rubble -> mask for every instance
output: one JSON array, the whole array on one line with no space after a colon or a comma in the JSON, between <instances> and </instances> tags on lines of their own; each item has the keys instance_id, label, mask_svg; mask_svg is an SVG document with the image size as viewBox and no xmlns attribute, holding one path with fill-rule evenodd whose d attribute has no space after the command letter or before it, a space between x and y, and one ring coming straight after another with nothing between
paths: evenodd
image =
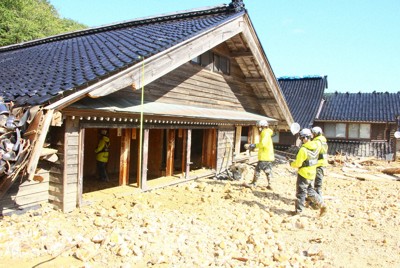
<instances>
[{"instance_id":1,"label":"rubble","mask_svg":"<svg viewBox=\"0 0 400 268\"><path fill-rule=\"evenodd\" d=\"M296 175L291 172L287 162L273 166L273 177L274 191L267 190L261 179L260 186L252 189L242 187L243 181L250 181L255 170L250 167L242 180L226 180L202 179L179 185L133 195L117 195L118 188L104 190L109 192L110 199L97 199L95 191L84 197L89 204L66 215L45 204L39 210L20 215L6 216L0 223L0 253L3 265L19 262L28 262L26 267L31 267L45 261L49 266L88 267L126 267L127 263L134 267L156 266L193 267L209 266L214 267L359 267L393 267L399 252L397 233L400 227L400 218L395 216L400 212L399 182L386 180L374 181L348 180L337 177L338 173L344 178L342 165L329 166L324 184L325 201L330 209L324 218L318 217L318 212L307 207L303 215L292 216L291 212L294 208ZM367 174L381 173L377 167L394 167L386 162L372 160L367 166L356 166L368 170ZM349 164L360 159L348 159Z\"/></svg>"}]
</instances>

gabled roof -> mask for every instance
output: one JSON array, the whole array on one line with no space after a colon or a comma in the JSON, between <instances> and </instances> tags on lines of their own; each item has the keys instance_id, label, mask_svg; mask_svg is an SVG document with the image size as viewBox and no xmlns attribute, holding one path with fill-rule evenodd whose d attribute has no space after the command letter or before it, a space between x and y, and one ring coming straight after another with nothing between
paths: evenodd
<instances>
[{"instance_id":1,"label":"gabled roof","mask_svg":"<svg viewBox=\"0 0 400 268\"><path fill-rule=\"evenodd\" d=\"M97 98L106 96L127 87L139 89L161 77L205 52L223 43L228 47L231 58L235 60L242 72L244 81L251 86L259 102L263 115L277 119L279 128L287 128L293 121L292 117L271 67L245 8L242 0L233 0L230 4L167 14L124 22L51 37L6 47L0 48L0 95L7 101L14 101L17 106L27 106L40 105L49 110L60 110L85 97Z\"/></svg>"},{"instance_id":2,"label":"gabled roof","mask_svg":"<svg viewBox=\"0 0 400 268\"><path fill-rule=\"evenodd\" d=\"M244 13L244 9L236 7L231 2L231 5L223 5L205 9L200 9L135 20L51 37L15 45L0 48L0 95L7 101L14 101L16 105L21 106L43 104L62 97L121 71L142 61L141 57L148 58L192 37L224 23Z\"/></svg>"},{"instance_id":3,"label":"gabled roof","mask_svg":"<svg viewBox=\"0 0 400 268\"><path fill-rule=\"evenodd\" d=\"M365 93L335 93L324 94L325 101L320 114L316 121L346 121L369 122L386 122L395 121L395 117L400 114L400 92L396 93L381 92Z\"/></svg>"},{"instance_id":4,"label":"gabled roof","mask_svg":"<svg viewBox=\"0 0 400 268\"><path fill-rule=\"evenodd\" d=\"M327 88L327 77L315 76L310 76L308 77L282 77L277 79L279 83L293 117L294 121L300 124L301 128L309 127L312 126L314 120L319 110L323 96L325 88Z\"/></svg>"}]
</instances>

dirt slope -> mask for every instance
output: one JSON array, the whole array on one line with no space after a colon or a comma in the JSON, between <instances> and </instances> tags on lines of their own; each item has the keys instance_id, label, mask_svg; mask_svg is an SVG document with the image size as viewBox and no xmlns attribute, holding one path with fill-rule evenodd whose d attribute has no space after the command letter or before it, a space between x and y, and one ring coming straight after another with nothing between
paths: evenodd
<instances>
[{"instance_id":1,"label":"dirt slope","mask_svg":"<svg viewBox=\"0 0 400 268\"><path fill-rule=\"evenodd\" d=\"M244 188L241 181L204 179L136 195L114 189L108 198L92 193L86 200L88 205L69 214L64 214L45 205L41 209L18 216L5 217L0 222L0 264L15 267L92 267L311 267L400 267L400 194L400 181L396 181L397 177L374 175L381 174L380 169L386 167L398 167L396 163L373 161L367 166L349 165L343 170L343 165L329 166L324 185L324 194L329 210L326 216L318 217L319 212L308 207L302 216L293 216L295 193L295 171L287 163L274 166L273 191L266 189L262 184L254 189ZM250 168L246 177L247 182L253 176Z\"/></svg>"}]
</instances>

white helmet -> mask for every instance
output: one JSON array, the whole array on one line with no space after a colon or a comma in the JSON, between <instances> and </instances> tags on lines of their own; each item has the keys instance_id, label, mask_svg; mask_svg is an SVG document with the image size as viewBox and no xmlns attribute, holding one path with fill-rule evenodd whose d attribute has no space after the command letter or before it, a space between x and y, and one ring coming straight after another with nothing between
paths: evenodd
<instances>
[{"instance_id":1,"label":"white helmet","mask_svg":"<svg viewBox=\"0 0 400 268\"><path fill-rule=\"evenodd\" d=\"M310 138L312 135L311 131L309 130L311 129L305 128L303 129L299 132L299 134L300 138L304 138L305 137Z\"/></svg>"},{"instance_id":2,"label":"white helmet","mask_svg":"<svg viewBox=\"0 0 400 268\"><path fill-rule=\"evenodd\" d=\"M321 128L317 126L312 128L312 133L316 135L320 135L324 133L323 132Z\"/></svg>"},{"instance_id":3,"label":"white helmet","mask_svg":"<svg viewBox=\"0 0 400 268\"><path fill-rule=\"evenodd\" d=\"M257 126L260 127L268 127L269 125L268 121L266 120L261 120L257 122Z\"/></svg>"}]
</instances>

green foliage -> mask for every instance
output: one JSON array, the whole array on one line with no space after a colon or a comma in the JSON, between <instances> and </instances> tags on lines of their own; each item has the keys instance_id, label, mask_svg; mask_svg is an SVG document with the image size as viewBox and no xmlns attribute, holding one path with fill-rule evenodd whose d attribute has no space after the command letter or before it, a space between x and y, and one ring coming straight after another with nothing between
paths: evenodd
<instances>
[{"instance_id":1,"label":"green foliage","mask_svg":"<svg viewBox=\"0 0 400 268\"><path fill-rule=\"evenodd\" d=\"M61 18L55 8L46 0L0 0L0 46L4 46L17 43L23 42L54 35L86 28L86 26L69 19L65 19Z\"/></svg>"}]
</instances>

